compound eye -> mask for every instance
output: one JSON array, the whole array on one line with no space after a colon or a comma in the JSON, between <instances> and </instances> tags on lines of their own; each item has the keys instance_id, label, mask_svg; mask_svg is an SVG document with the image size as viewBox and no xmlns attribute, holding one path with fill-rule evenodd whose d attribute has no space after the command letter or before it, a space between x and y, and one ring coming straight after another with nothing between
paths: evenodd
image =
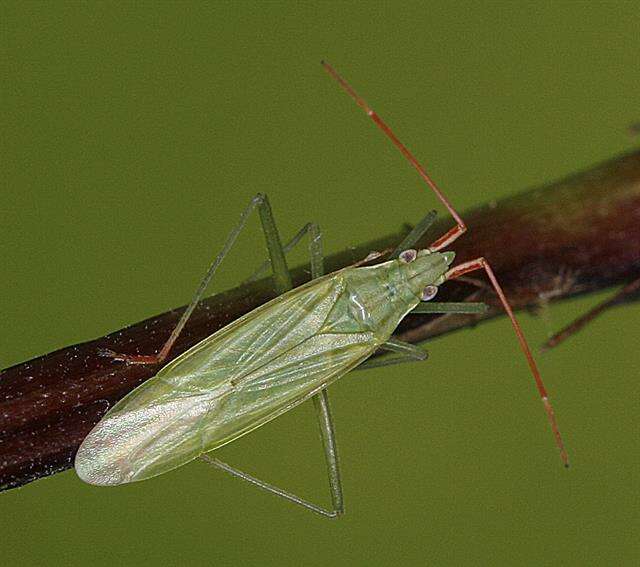
<instances>
[{"instance_id":1,"label":"compound eye","mask_svg":"<svg viewBox=\"0 0 640 567\"><path fill-rule=\"evenodd\" d=\"M399 256L400 261L407 264L412 262L416 259L417 255L417 251L414 249L409 249L400 253Z\"/></svg>"},{"instance_id":2,"label":"compound eye","mask_svg":"<svg viewBox=\"0 0 640 567\"><path fill-rule=\"evenodd\" d=\"M430 285L425 287L421 295L421 300L424 301L428 301L434 298L436 295L438 291L438 287L434 285Z\"/></svg>"}]
</instances>

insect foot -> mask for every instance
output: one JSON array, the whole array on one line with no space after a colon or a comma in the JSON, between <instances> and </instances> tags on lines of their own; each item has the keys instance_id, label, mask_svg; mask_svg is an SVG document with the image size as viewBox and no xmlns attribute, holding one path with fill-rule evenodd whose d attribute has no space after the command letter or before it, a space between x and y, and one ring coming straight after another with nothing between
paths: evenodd
<instances>
[{"instance_id":1,"label":"insect foot","mask_svg":"<svg viewBox=\"0 0 640 567\"><path fill-rule=\"evenodd\" d=\"M148 365L159 364L162 360L159 355L130 355L117 353L111 349L101 348L98 351L98 355L102 357L111 358L112 360L124 362L128 364Z\"/></svg>"}]
</instances>

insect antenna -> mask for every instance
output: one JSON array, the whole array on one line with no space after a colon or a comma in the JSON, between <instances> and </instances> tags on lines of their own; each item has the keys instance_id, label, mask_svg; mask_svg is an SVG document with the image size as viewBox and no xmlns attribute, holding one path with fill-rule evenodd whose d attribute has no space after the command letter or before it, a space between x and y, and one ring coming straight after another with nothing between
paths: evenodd
<instances>
[{"instance_id":1,"label":"insect antenna","mask_svg":"<svg viewBox=\"0 0 640 567\"><path fill-rule=\"evenodd\" d=\"M491 267L485 258L481 257L460 264L450 269L445 275L447 280L455 279L467 273L478 270L485 271L511 322L534 379L549 420L560 455L562 461L565 467L569 467L568 455L556 421L555 414L542 378L522 330L504 293Z\"/></svg>"},{"instance_id":2,"label":"insect antenna","mask_svg":"<svg viewBox=\"0 0 640 567\"><path fill-rule=\"evenodd\" d=\"M456 210L444 194L439 188L423 167L408 149L397 137L388 125L379 117L375 111L371 109L364 99L360 97L350 85L326 62L322 61L321 63L325 69L354 100L358 106L364 110L367 114L400 151L403 155L416 170L420 176L428 185L455 220L456 226L439 238L429 247L433 252L444 248L453 242L460 236L466 232L467 228L464 222Z\"/></svg>"},{"instance_id":3,"label":"insect antenna","mask_svg":"<svg viewBox=\"0 0 640 567\"><path fill-rule=\"evenodd\" d=\"M454 207L422 166L408 149L397 137L388 125L384 122L340 75L327 63L323 61L321 63L325 69L368 115L400 151L431 189L455 220L456 225L435 241L428 247L432 251L437 251L445 248L467 231L466 225ZM455 279L469 272L483 269L486 273L504 308L511 321L521 347L530 368L547 414L564 465L568 467L568 457L555 417L553 408L549 400L547 391L522 330L504 293L488 262L483 258L478 258L453 267L446 274L446 279Z\"/></svg>"}]
</instances>

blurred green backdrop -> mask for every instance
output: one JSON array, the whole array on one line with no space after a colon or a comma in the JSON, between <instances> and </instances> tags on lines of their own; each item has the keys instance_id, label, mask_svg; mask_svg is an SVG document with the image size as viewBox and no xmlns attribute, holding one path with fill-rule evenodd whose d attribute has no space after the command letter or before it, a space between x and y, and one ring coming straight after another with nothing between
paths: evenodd
<instances>
[{"instance_id":1,"label":"blurred green backdrop","mask_svg":"<svg viewBox=\"0 0 640 567\"><path fill-rule=\"evenodd\" d=\"M203 270L252 194L267 191L285 236L313 218L324 228L327 253L396 230L403 221L416 221L435 201L388 143L322 71L319 59L330 60L393 126L462 209L557 178L633 147L626 126L640 118L638 3L254 3L7 3L2 5L2 192L1 365L7 366L66 345L87 340L188 301ZM562 470L542 411L506 319L433 342L429 363L388 368L344 379L332 389L348 514L338 522L325 520L197 463L151 481L112 489L89 487L70 471L0 495L0 556L4 565L418 565L629 565L638 561L638 307L609 313L565 347L540 359L572 457L573 469ZM304 406L220 451L222 458L244 469L315 500L327 501L325 473L312 408ZM232 286L265 256L256 222L226 264L216 289ZM600 298L590 297L554 308L549 319L522 317L534 345Z\"/></svg>"}]
</instances>

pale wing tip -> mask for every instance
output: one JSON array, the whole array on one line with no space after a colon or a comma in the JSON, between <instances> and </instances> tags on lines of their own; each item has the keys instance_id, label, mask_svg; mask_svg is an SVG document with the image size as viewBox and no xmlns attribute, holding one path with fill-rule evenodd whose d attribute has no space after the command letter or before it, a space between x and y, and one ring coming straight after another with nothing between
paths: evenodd
<instances>
[{"instance_id":1,"label":"pale wing tip","mask_svg":"<svg viewBox=\"0 0 640 567\"><path fill-rule=\"evenodd\" d=\"M110 461L93 448L86 443L83 443L75 456L74 466L76 473L81 480L89 484L100 486L113 486L127 483L132 481L131 473L124 468L116 461Z\"/></svg>"},{"instance_id":2,"label":"pale wing tip","mask_svg":"<svg viewBox=\"0 0 640 567\"><path fill-rule=\"evenodd\" d=\"M95 466L95 464L88 461L76 459L74 466L76 473L81 480L86 483L97 486L113 486L123 484L128 482L120 472L108 469L104 467Z\"/></svg>"}]
</instances>

